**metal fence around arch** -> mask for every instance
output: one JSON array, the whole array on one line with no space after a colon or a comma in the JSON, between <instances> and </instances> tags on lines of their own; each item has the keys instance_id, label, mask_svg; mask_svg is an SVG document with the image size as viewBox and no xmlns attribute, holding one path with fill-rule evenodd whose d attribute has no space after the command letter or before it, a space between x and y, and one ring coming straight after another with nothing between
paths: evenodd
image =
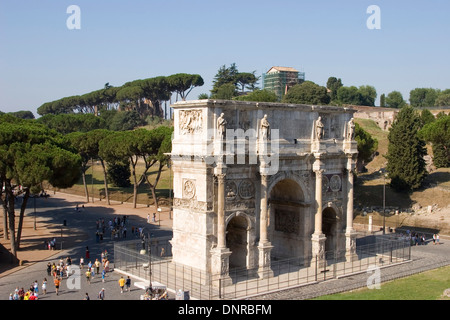
<instances>
[{"instance_id":1,"label":"metal fence around arch","mask_svg":"<svg viewBox=\"0 0 450 320\"><path fill-rule=\"evenodd\" d=\"M170 237L127 241L115 243L114 248L114 271L127 273L139 278L162 284L174 292L180 290L189 292L190 297L202 300L231 299L242 299L248 297L334 279L368 271L372 269L410 261L411 257L410 241L402 237L390 235L385 236L365 237L357 239L356 251L354 252L353 259L348 259L345 251L325 252L325 262L315 256L277 260L272 259L269 277L259 278L257 268L230 269L227 276L212 274L193 267L177 264L172 261Z\"/></svg>"}]
</instances>

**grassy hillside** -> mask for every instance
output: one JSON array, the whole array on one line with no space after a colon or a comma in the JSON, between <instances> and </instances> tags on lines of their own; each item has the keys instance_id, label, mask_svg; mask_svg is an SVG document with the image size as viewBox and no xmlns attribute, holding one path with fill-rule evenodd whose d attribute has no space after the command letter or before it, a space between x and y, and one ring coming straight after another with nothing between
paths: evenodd
<instances>
[{"instance_id":1,"label":"grassy hillside","mask_svg":"<svg viewBox=\"0 0 450 320\"><path fill-rule=\"evenodd\" d=\"M450 208L450 168L446 168L436 169L432 168L422 188L410 194L395 192L388 186L389 180L384 180L383 175L380 171L385 168L387 160L384 156L387 152L388 144L388 131L381 130L373 120L363 119L354 119L357 123L378 140L378 154L366 167L368 171L364 173L359 173L355 185L355 198L354 203L360 210L355 211L361 214L364 208L377 207L381 209L383 205L383 184L386 183L385 204L387 208L392 210L392 214L387 214L387 226L396 227L408 224L415 227L421 227L438 229L443 233L450 234L450 219L448 211ZM432 205L437 215L422 216L405 214L393 215L396 207L400 212L414 206L425 208ZM363 223L367 223L367 217L360 216L355 218L355 222ZM376 211L374 214L374 223L382 220L382 216ZM431 148L427 146L428 153L431 154Z\"/></svg>"}]
</instances>

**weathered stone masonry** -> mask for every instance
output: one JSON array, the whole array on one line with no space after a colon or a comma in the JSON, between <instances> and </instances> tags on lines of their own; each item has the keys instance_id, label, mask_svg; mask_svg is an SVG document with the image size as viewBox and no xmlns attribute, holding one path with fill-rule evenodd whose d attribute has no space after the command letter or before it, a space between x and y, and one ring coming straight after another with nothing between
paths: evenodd
<instances>
[{"instance_id":1,"label":"weathered stone masonry","mask_svg":"<svg viewBox=\"0 0 450 320\"><path fill-rule=\"evenodd\" d=\"M230 268L257 269L260 277L272 276L271 260L294 257L316 258L323 264L325 251L341 251L349 261L354 258L355 242L355 233L352 226L353 212L353 172L356 162L357 148L353 132L353 110L341 107L319 106L215 100L180 101L173 105L175 127L171 153L174 175L174 211L172 249L174 262L197 268L212 274L220 274L226 279Z\"/></svg>"}]
</instances>

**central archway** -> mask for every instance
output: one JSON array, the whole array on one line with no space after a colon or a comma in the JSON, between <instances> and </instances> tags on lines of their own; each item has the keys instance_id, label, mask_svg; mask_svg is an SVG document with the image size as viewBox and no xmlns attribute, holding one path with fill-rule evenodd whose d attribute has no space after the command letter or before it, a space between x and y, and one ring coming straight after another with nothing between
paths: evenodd
<instances>
[{"instance_id":1,"label":"central archway","mask_svg":"<svg viewBox=\"0 0 450 320\"><path fill-rule=\"evenodd\" d=\"M274 260L303 256L304 248L304 209L305 205L304 198L304 194L300 185L292 179L287 178L277 182L271 190L269 195L270 217L270 241L274 247L271 253Z\"/></svg>"}]
</instances>

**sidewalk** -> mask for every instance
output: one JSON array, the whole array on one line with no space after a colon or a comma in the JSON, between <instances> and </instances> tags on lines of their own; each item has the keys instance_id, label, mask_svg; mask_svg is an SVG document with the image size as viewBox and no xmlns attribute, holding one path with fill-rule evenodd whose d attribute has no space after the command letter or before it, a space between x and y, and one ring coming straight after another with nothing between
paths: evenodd
<instances>
[{"instance_id":1,"label":"sidewalk","mask_svg":"<svg viewBox=\"0 0 450 320\"><path fill-rule=\"evenodd\" d=\"M172 221L169 217L169 212L170 208L165 207L161 207L161 212L157 213L155 206L140 205L139 203L135 209L132 203L122 203L115 201L111 201L109 206L104 200L100 201L96 199L92 202L87 203L85 197L58 192L47 198L36 198L36 230L34 230L34 221L35 219L33 199L29 199L24 221L21 240L21 248L17 255L18 259L22 261L23 265L14 267L1 257L7 255L3 252L0 256L0 278L27 267L34 263L48 259L54 256L59 256L62 250L47 250L44 246L44 242L55 237L60 238L61 230L63 234L63 249L72 248L82 241L89 239L89 234L86 229L81 226L76 226L77 230L73 229L74 225L72 217L76 213L75 208L78 203L80 210L79 215L87 213L93 216L112 215L125 216L129 216L130 226L146 226L158 229L172 230ZM0 243L8 252L10 249L10 240L3 239L3 230L0 231ZM45 213L49 211L58 207L66 208L62 216L60 210L53 210L56 214L50 215ZM152 218L155 211L156 213L156 222L147 223L147 214ZM18 222L18 216L19 212L16 208L16 225ZM63 220L66 220L67 226L63 227ZM84 205L84 210L80 208ZM66 236L70 234L75 236ZM58 244L56 249L59 249Z\"/></svg>"}]
</instances>

